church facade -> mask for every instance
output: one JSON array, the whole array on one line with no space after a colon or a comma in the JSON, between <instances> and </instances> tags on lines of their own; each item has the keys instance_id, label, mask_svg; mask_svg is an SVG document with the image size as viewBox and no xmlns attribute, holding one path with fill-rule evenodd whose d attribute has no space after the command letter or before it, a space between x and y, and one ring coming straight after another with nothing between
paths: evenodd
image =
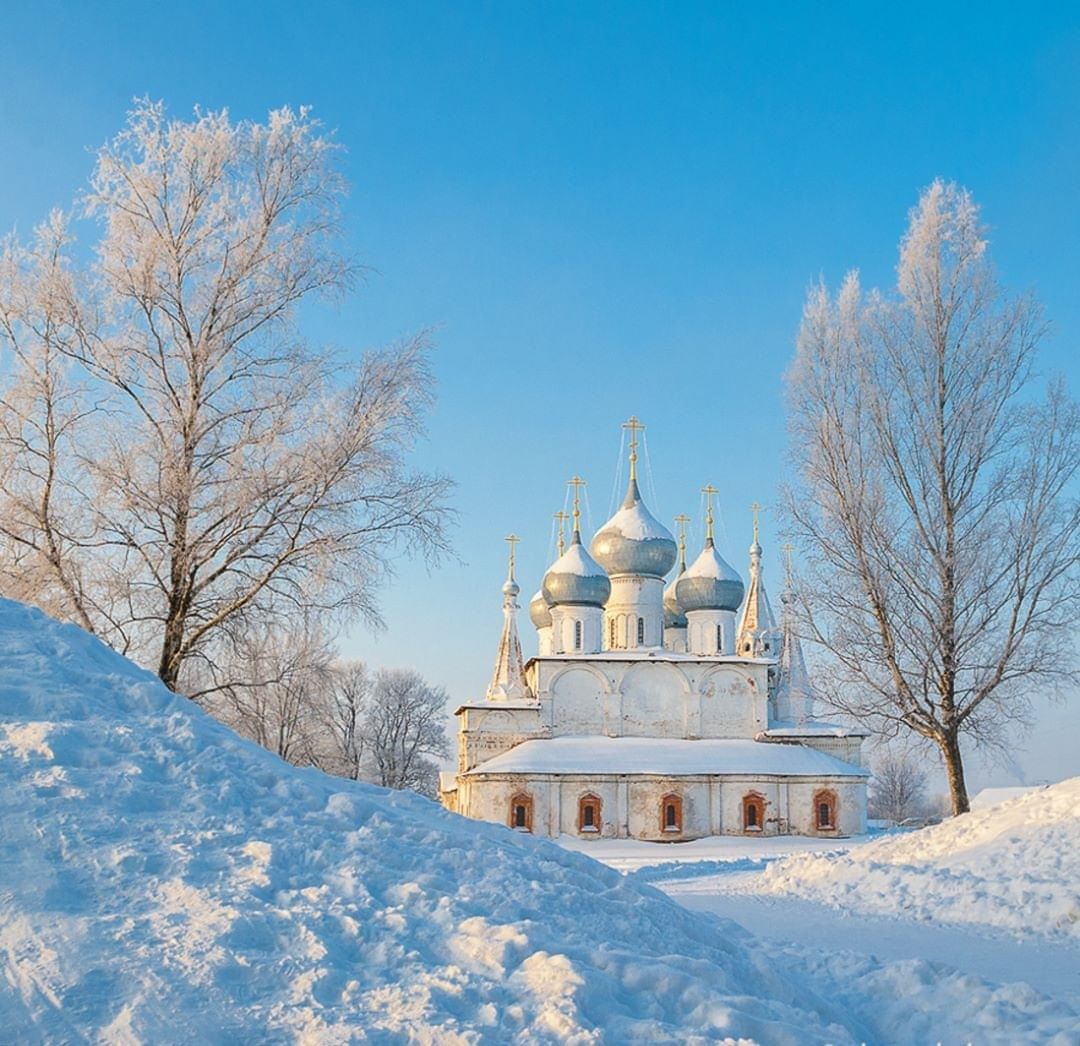
<instances>
[{"instance_id":1,"label":"church facade","mask_svg":"<svg viewBox=\"0 0 1080 1046\"><path fill-rule=\"evenodd\" d=\"M642 501L636 475L638 422L630 419L630 481L621 509L595 534L587 550L580 531L579 481L576 476L571 541L550 567L528 609L538 637L538 655L524 663L516 622L519 588L514 576L513 542L503 597L504 622L493 677L485 698L457 708L458 767L442 777L440 796L445 806L467 815L542 835L677 841L729 834L843 836L865 832L867 777L862 752L863 733L815 720L813 692L795 629L790 583L783 592L781 621L776 623L764 586L756 517L747 584L719 555L713 540L712 487L707 487L706 537L701 553L687 566L684 529L677 542Z\"/></svg>"}]
</instances>

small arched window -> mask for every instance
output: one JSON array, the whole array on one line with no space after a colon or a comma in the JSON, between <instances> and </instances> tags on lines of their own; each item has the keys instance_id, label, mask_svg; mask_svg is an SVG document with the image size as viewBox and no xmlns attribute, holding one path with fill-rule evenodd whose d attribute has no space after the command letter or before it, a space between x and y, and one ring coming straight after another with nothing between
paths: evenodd
<instances>
[{"instance_id":1,"label":"small arched window","mask_svg":"<svg viewBox=\"0 0 1080 1046\"><path fill-rule=\"evenodd\" d=\"M837 826L837 801L835 793L831 791L820 791L814 795L814 824L816 829L820 831L835 831Z\"/></svg>"},{"instance_id":2,"label":"small arched window","mask_svg":"<svg viewBox=\"0 0 1080 1046\"><path fill-rule=\"evenodd\" d=\"M744 797L742 805L743 809L743 832L753 832L758 833L763 831L765 816L765 804L764 797L757 793L750 793Z\"/></svg>"},{"instance_id":3,"label":"small arched window","mask_svg":"<svg viewBox=\"0 0 1080 1046\"><path fill-rule=\"evenodd\" d=\"M510 803L509 824L513 829L532 833L533 813L533 801L531 796L526 793L519 793L512 798Z\"/></svg>"},{"instance_id":4,"label":"small arched window","mask_svg":"<svg viewBox=\"0 0 1080 1046\"><path fill-rule=\"evenodd\" d=\"M574 650L582 650L583 626L581 621L575 621L574 626Z\"/></svg>"},{"instance_id":5,"label":"small arched window","mask_svg":"<svg viewBox=\"0 0 1080 1046\"><path fill-rule=\"evenodd\" d=\"M644 645L645 641L645 620L641 617L637 617L637 644L640 646Z\"/></svg>"},{"instance_id":6,"label":"small arched window","mask_svg":"<svg viewBox=\"0 0 1080 1046\"><path fill-rule=\"evenodd\" d=\"M609 622L609 649L615 649L617 640L616 637L616 618L611 618Z\"/></svg>"},{"instance_id":7,"label":"small arched window","mask_svg":"<svg viewBox=\"0 0 1080 1046\"><path fill-rule=\"evenodd\" d=\"M600 833L602 826L602 801L597 795L587 794L580 798L579 803L578 831L584 833Z\"/></svg>"},{"instance_id":8,"label":"small arched window","mask_svg":"<svg viewBox=\"0 0 1080 1046\"><path fill-rule=\"evenodd\" d=\"M716 627L716 650L718 654L723 653L723 626L719 624Z\"/></svg>"},{"instance_id":9,"label":"small arched window","mask_svg":"<svg viewBox=\"0 0 1080 1046\"><path fill-rule=\"evenodd\" d=\"M682 832L682 800L680 796L675 794L668 794L661 799L661 831L668 834L676 834Z\"/></svg>"}]
</instances>

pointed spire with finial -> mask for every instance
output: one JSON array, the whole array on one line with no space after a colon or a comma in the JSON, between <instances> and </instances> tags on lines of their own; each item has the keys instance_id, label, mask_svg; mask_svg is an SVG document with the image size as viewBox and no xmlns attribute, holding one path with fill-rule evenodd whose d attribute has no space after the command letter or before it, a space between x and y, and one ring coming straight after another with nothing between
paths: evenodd
<instances>
[{"instance_id":1,"label":"pointed spire with finial","mask_svg":"<svg viewBox=\"0 0 1080 1046\"><path fill-rule=\"evenodd\" d=\"M507 579L502 588L504 622L492 679L487 691L487 699L492 701L507 700L518 700L528 698L530 694L524 680L524 664L516 622L517 603L516 598L520 591L514 575L515 561L515 547L520 539L512 533L505 539L509 545L508 570Z\"/></svg>"},{"instance_id":2,"label":"pointed spire with finial","mask_svg":"<svg viewBox=\"0 0 1080 1046\"><path fill-rule=\"evenodd\" d=\"M776 656L776 623L762 580L760 533L760 513L764 507L755 501L751 506L753 517L753 539L750 547L749 582L740 623L736 638L736 650L740 655L767 658Z\"/></svg>"},{"instance_id":3,"label":"pointed spire with finial","mask_svg":"<svg viewBox=\"0 0 1080 1046\"><path fill-rule=\"evenodd\" d=\"M785 561L785 587L781 596L782 612L779 664L773 702L778 720L801 725L813 716L814 692L796 628L794 583L791 555L794 547L786 543L782 549Z\"/></svg>"}]
</instances>

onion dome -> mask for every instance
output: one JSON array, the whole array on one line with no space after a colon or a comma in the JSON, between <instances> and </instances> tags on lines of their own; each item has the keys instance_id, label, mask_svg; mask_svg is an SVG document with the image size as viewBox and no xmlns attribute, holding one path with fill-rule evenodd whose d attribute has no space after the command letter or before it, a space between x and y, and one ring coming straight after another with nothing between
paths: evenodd
<instances>
[{"instance_id":1,"label":"onion dome","mask_svg":"<svg viewBox=\"0 0 1080 1046\"><path fill-rule=\"evenodd\" d=\"M552 621L550 609L542 591L537 591L529 602L529 616L534 626L538 629L551 627Z\"/></svg>"},{"instance_id":2,"label":"onion dome","mask_svg":"<svg viewBox=\"0 0 1080 1046\"><path fill-rule=\"evenodd\" d=\"M610 595L611 583L603 568L597 563L581 543L580 532L575 528L570 548L553 563L543 578L542 595L549 606L566 605L579 605L603 607Z\"/></svg>"},{"instance_id":3,"label":"onion dome","mask_svg":"<svg viewBox=\"0 0 1080 1046\"><path fill-rule=\"evenodd\" d=\"M699 610L718 610L736 612L739 608L744 598L744 587L741 577L717 552L710 537L700 555L675 584L678 602L684 613Z\"/></svg>"},{"instance_id":4,"label":"onion dome","mask_svg":"<svg viewBox=\"0 0 1080 1046\"><path fill-rule=\"evenodd\" d=\"M677 596L677 583L684 574L681 574L669 584L663 594L664 628L687 628L687 619Z\"/></svg>"},{"instance_id":5,"label":"onion dome","mask_svg":"<svg viewBox=\"0 0 1080 1046\"><path fill-rule=\"evenodd\" d=\"M623 507L596 533L591 543L592 554L609 576L624 575L648 576L662 579L669 573L676 561L677 549L673 536L649 511L642 501L636 480L632 475Z\"/></svg>"}]
</instances>

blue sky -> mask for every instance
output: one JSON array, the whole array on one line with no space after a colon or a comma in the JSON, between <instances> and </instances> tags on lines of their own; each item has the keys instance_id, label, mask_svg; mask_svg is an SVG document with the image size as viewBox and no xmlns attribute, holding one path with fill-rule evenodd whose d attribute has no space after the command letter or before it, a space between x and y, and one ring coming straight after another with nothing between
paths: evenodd
<instances>
[{"instance_id":1,"label":"blue sky","mask_svg":"<svg viewBox=\"0 0 1080 1046\"><path fill-rule=\"evenodd\" d=\"M0 229L29 227L84 184L94 148L118 130L131 97L148 93L184 115L197 103L256 118L280 104L310 104L347 149L349 248L372 270L355 297L318 315L312 333L351 352L430 326L437 340L438 404L419 460L457 479L457 561L434 570L405 562L384 601L387 631L349 636L345 652L379 664L413 664L461 700L483 693L497 639L506 532L521 535L519 578L527 596L536 588L551 551L550 519L575 471L588 478L593 525L609 511L622 420L633 412L646 421L655 512L666 520L685 510L701 526L699 487L709 481L721 489L722 552L744 571L752 500L771 504L785 462L781 386L806 287L821 275L834 284L853 266L875 285L890 281L907 210L935 175L962 181L982 204L1003 281L1039 295L1054 326L1042 362L1078 381L1077 244L1080 240L1080 17L1061 4L1024 12L1012 5L769 5L767 16L710 4L34 4L6 10L0 46ZM1032 777L1080 772L1062 737L1074 736L1069 709L1044 707L1024 765ZM779 577L775 520L765 515L766 579Z\"/></svg>"}]
</instances>

